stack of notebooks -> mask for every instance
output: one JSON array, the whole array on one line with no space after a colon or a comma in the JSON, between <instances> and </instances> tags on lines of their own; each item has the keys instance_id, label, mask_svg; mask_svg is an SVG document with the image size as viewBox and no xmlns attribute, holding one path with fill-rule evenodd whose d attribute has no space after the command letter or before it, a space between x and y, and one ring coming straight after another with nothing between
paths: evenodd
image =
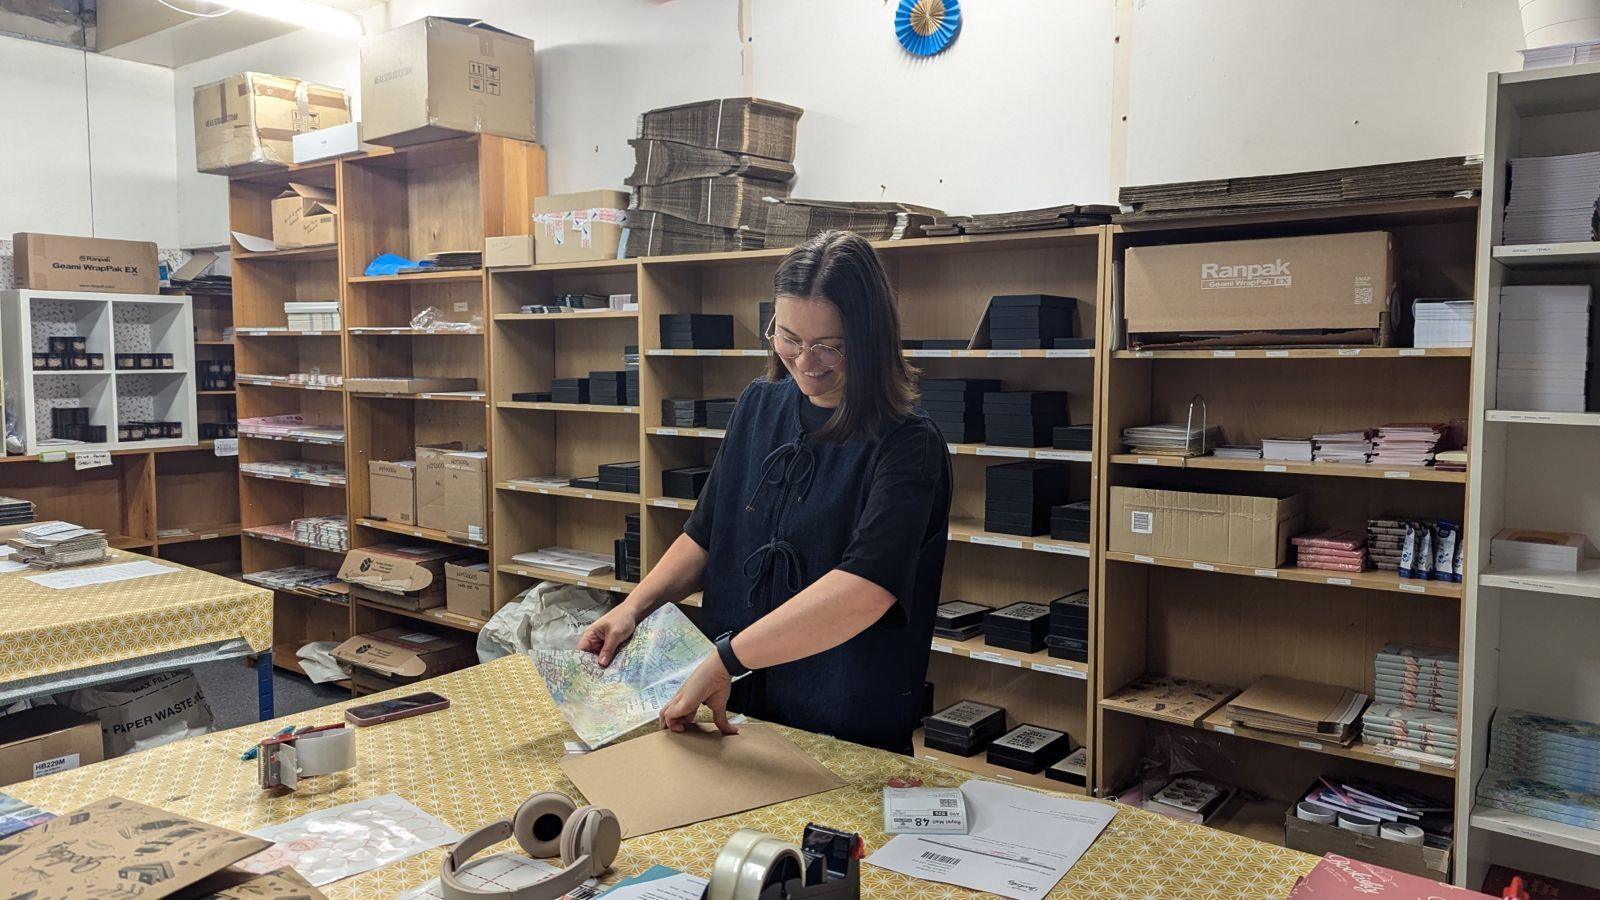
<instances>
[{"instance_id":1,"label":"stack of notebooks","mask_svg":"<svg viewBox=\"0 0 1600 900\"><path fill-rule=\"evenodd\" d=\"M984 394L983 403L985 441L991 445L1027 447L1049 446L1053 441L1053 429L1070 424L1066 392L1057 391L995 391Z\"/></svg>"},{"instance_id":2,"label":"stack of notebooks","mask_svg":"<svg viewBox=\"0 0 1600 900\"><path fill-rule=\"evenodd\" d=\"M1028 773L1038 773L1063 759L1072 749L1070 736L1064 732L1030 724L1021 724L992 742L987 750L986 761L991 765Z\"/></svg>"},{"instance_id":3,"label":"stack of notebooks","mask_svg":"<svg viewBox=\"0 0 1600 900\"><path fill-rule=\"evenodd\" d=\"M1373 452L1368 461L1371 465L1389 467L1423 467L1432 463L1436 447L1448 431L1448 425L1437 423L1393 423L1379 426L1373 444Z\"/></svg>"},{"instance_id":4,"label":"stack of notebooks","mask_svg":"<svg viewBox=\"0 0 1600 900\"><path fill-rule=\"evenodd\" d=\"M865 202L831 201L787 197L771 199L767 213L765 246L770 248L796 245L823 231L834 230L852 231L871 241L892 240L922 236L925 228L941 211L911 204L870 201Z\"/></svg>"},{"instance_id":5,"label":"stack of notebooks","mask_svg":"<svg viewBox=\"0 0 1600 900\"><path fill-rule=\"evenodd\" d=\"M1343 530L1329 529L1295 536L1290 540L1296 550L1296 567L1351 572L1361 572L1367 568L1366 537L1361 533Z\"/></svg>"},{"instance_id":6,"label":"stack of notebooks","mask_svg":"<svg viewBox=\"0 0 1600 900\"><path fill-rule=\"evenodd\" d=\"M1035 653L1045 648L1045 640L1048 634L1051 614L1051 608L1037 603L1020 602L986 613L983 622L983 631L986 645L1026 653Z\"/></svg>"},{"instance_id":7,"label":"stack of notebooks","mask_svg":"<svg viewBox=\"0 0 1600 900\"><path fill-rule=\"evenodd\" d=\"M298 542L320 548L345 553L349 548L349 533L347 517L343 515L297 517L288 524L291 537Z\"/></svg>"},{"instance_id":8,"label":"stack of notebooks","mask_svg":"<svg viewBox=\"0 0 1600 900\"><path fill-rule=\"evenodd\" d=\"M1088 617L1089 595L1086 589L1053 600L1050 605L1049 626L1046 642L1048 655L1054 658L1062 658L1086 663L1088 659Z\"/></svg>"},{"instance_id":9,"label":"stack of notebooks","mask_svg":"<svg viewBox=\"0 0 1600 900\"><path fill-rule=\"evenodd\" d=\"M589 378L554 378L551 383L550 402L569 404L586 404L590 402L590 390L591 384Z\"/></svg>"},{"instance_id":10,"label":"stack of notebooks","mask_svg":"<svg viewBox=\"0 0 1600 900\"><path fill-rule=\"evenodd\" d=\"M1413 305L1413 346L1419 348L1468 348L1472 347L1473 327L1473 304L1471 299L1417 299Z\"/></svg>"},{"instance_id":11,"label":"stack of notebooks","mask_svg":"<svg viewBox=\"0 0 1600 900\"><path fill-rule=\"evenodd\" d=\"M936 379L924 378L918 383L921 394L920 405L939 428L948 443L982 443L986 436L984 417L984 395L1000 390L1001 382L995 379Z\"/></svg>"},{"instance_id":12,"label":"stack of notebooks","mask_svg":"<svg viewBox=\"0 0 1600 900\"><path fill-rule=\"evenodd\" d=\"M662 401L662 425L667 427L708 428L709 410L710 405L716 403L733 404L734 400L710 399L669 398Z\"/></svg>"},{"instance_id":13,"label":"stack of notebooks","mask_svg":"<svg viewBox=\"0 0 1600 900\"><path fill-rule=\"evenodd\" d=\"M595 371L589 372L589 403L601 405L624 406L636 406L639 401L639 372L635 369Z\"/></svg>"},{"instance_id":14,"label":"stack of notebooks","mask_svg":"<svg viewBox=\"0 0 1600 900\"><path fill-rule=\"evenodd\" d=\"M664 470L662 474L662 494L666 497L694 500L699 497L711 472L711 468L707 466L690 467Z\"/></svg>"},{"instance_id":15,"label":"stack of notebooks","mask_svg":"<svg viewBox=\"0 0 1600 900\"><path fill-rule=\"evenodd\" d=\"M1447 650L1389 643L1375 657L1374 702L1362 718L1362 741L1384 755L1444 766L1453 766L1458 753L1459 664L1456 654Z\"/></svg>"},{"instance_id":16,"label":"stack of notebooks","mask_svg":"<svg viewBox=\"0 0 1600 900\"><path fill-rule=\"evenodd\" d=\"M549 569L567 574L583 577L595 576L611 571L614 560L598 553L557 546L552 546L533 551L526 551L513 555L512 561L526 565Z\"/></svg>"},{"instance_id":17,"label":"stack of notebooks","mask_svg":"<svg viewBox=\"0 0 1600 900\"><path fill-rule=\"evenodd\" d=\"M1260 457L1265 460L1275 460L1295 462L1311 462L1313 458L1312 440L1295 438L1263 438Z\"/></svg>"},{"instance_id":18,"label":"stack of notebooks","mask_svg":"<svg viewBox=\"0 0 1600 900\"><path fill-rule=\"evenodd\" d=\"M937 636L956 641L965 641L977 636L983 629L983 621L990 608L965 601L954 601L938 605L933 633Z\"/></svg>"},{"instance_id":19,"label":"stack of notebooks","mask_svg":"<svg viewBox=\"0 0 1600 900\"><path fill-rule=\"evenodd\" d=\"M1355 742L1359 734L1358 721L1370 698L1365 694L1347 688L1273 676L1264 676L1231 700L1226 707L1227 719L1236 726L1348 745Z\"/></svg>"},{"instance_id":20,"label":"stack of notebooks","mask_svg":"<svg viewBox=\"0 0 1600 900\"><path fill-rule=\"evenodd\" d=\"M1122 439L1129 452L1139 455L1188 457L1205 456L1221 437L1221 426L1191 427L1181 422L1172 423L1135 426L1124 429Z\"/></svg>"},{"instance_id":21,"label":"stack of notebooks","mask_svg":"<svg viewBox=\"0 0 1600 900\"><path fill-rule=\"evenodd\" d=\"M1534 244L1593 241L1595 234L1596 209L1600 196L1600 151L1564 155L1512 158L1509 162L1509 185L1502 231L1502 243L1507 244Z\"/></svg>"},{"instance_id":22,"label":"stack of notebooks","mask_svg":"<svg viewBox=\"0 0 1600 900\"><path fill-rule=\"evenodd\" d=\"M924 745L928 748L970 757L983 749L1006 732L1006 714L1003 708L968 700L962 700L923 719L924 733Z\"/></svg>"},{"instance_id":23,"label":"stack of notebooks","mask_svg":"<svg viewBox=\"0 0 1600 900\"><path fill-rule=\"evenodd\" d=\"M985 470L985 510L984 529L991 532L1027 536L1049 534L1052 514L1050 509L1067 501L1070 487L1070 470L1067 465L1040 461L1020 461L1015 463L990 466Z\"/></svg>"},{"instance_id":24,"label":"stack of notebooks","mask_svg":"<svg viewBox=\"0 0 1600 900\"><path fill-rule=\"evenodd\" d=\"M705 405L706 413L706 419L705 428L726 430L738 400L732 399L720 399L718 400L707 400Z\"/></svg>"},{"instance_id":25,"label":"stack of notebooks","mask_svg":"<svg viewBox=\"0 0 1600 900\"><path fill-rule=\"evenodd\" d=\"M1374 448L1370 429L1313 435L1312 440L1314 444L1313 461L1331 463L1365 464Z\"/></svg>"},{"instance_id":26,"label":"stack of notebooks","mask_svg":"<svg viewBox=\"0 0 1600 900\"><path fill-rule=\"evenodd\" d=\"M1080 542L1087 542L1089 538L1090 501L1086 499L1052 507L1049 533L1052 539L1057 540Z\"/></svg>"},{"instance_id":27,"label":"stack of notebooks","mask_svg":"<svg viewBox=\"0 0 1600 900\"><path fill-rule=\"evenodd\" d=\"M72 523L60 521L47 521L21 529L6 542L13 550L15 560L37 569L53 569L103 561L108 558L106 539L102 531L82 527Z\"/></svg>"},{"instance_id":28,"label":"stack of notebooks","mask_svg":"<svg viewBox=\"0 0 1600 900\"><path fill-rule=\"evenodd\" d=\"M1260 445L1242 445L1224 444L1216 447L1212 455L1219 459L1229 459L1258 460L1262 458L1263 451Z\"/></svg>"},{"instance_id":29,"label":"stack of notebooks","mask_svg":"<svg viewBox=\"0 0 1600 900\"><path fill-rule=\"evenodd\" d=\"M640 518L638 513L630 513L625 516L625 532L623 537L614 541L614 554L613 571L618 580L637 583L640 579Z\"/></svg>"},{"instance_id":30,"label":"stack of notebooks","mask_svg":"<svg viewBox=\"0 0 1600 900\"><path fill-rule=\"evenodd\" d=\"M1091 451L1093 446L1093 424L1082 424L1069 426L1059 426L1053 429L1052 436L1052 446L1056 449L1087 451Z\"/></svg>"},{"instance_id":31,"label":"stack of notebooks","mask_svg":"<svg viewBox=\"0 0 1600 900\"><path fill-rule=\"evenodd\" d=\"M1490 755L1487 770L1479 782L1477 797L1481 805L1587 829L1600 829L1600 723L1544 715L1515 709L1497 709L1490 727Z\"/></svg>"},{"instance_id":32,"label":"stack of notebooks","mask_svg":"<svg viewBox=\"0 0 1600 900\"><path fill-rule=\"evenodd\" d=\"M987 315L990 346L995 349L1032 349L1053 348L1057 339L1076 339L1076 299L1044 294L1026 295L999 295L991 298Z\"/></svg>"},{"instance_id":33,"label":"stack of notebooks","mask_svg":"<svg viewBox=\"0 0 1600 900\"><path fill-rule=\"evenodd\" d=\"M32 501L6 496L0 496L0 526L33 522L35 518L35 505Z\"/></svg>"},{"instance_id":34,"label":"stack of notebooks","mask_svg":"<svg viewBox=\"0 0 1600 900\"><path fill-rule=\"evenodd\" d=\"M1498 532L1491 541L1491 561L1495 566L1504 568L1575 572L1579 569L1588 540L1584 534L1509 528Z\"/></svg>"},{"instance_id":35,"label":"stack of notebooks","mask_svg":"<svg viewBox=\"0 0 1600 900\"><path fill-rule=\"evenodd\" d=\"M729 315L687 314L660 314L661 347L669 349L730 349L734 348L733 329L733 317Z\"/></svg>"},{"instance_id":36,"label":"stack of notebooks","mask_svg":"<svg viewBox=\"0 0 1600 900\"><path fill-rule=\"evenodd\" d=\"M598 470L598 485L601 490L638 494L640 490L640 464L637 460L599 465Z\"/></svg>"},{"instance_id":37,"label":"stack of notebooks","mask_svg":"<svg viewBox=\"0 0 1600 900\"><path fill-rule=\"evenodd\" d=\"M1568 412L1585 412L1588 368L1591 289L1588 285L1505 286L1501 290L1499 347L1495 404L1498 409Z\"/></svg>"},{"instance_id":38,"label":"stack of notebooks","mask_svg":"<svg viewBox=\"0 0 1600 900\"><path fill-rule=\"evenodd\" d=\"M283 306L285 311L287 328L292 331L339 331L341 327L340 303L337 299L327 301L313 301L285 302Z\"/></svg>"}]
</instances>

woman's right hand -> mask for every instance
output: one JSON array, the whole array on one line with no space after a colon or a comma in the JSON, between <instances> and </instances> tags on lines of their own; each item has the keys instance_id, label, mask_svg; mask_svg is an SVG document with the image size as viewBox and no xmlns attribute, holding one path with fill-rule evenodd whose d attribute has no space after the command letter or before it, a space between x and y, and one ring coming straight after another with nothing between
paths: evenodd
<instances>
[{"instance_id":1,"label":"woman's right hand","mask_svg":"<svg viewBox=\"0 0 1600 900\"><path fill-rule=\"evenodd\" d=\"M609 666L617 650L633 636L637 625L637 617L624 603L613 608L598 619L586 629L578 644L578 651L594 653L601 668Z\"/></svg>"}]
</instances>

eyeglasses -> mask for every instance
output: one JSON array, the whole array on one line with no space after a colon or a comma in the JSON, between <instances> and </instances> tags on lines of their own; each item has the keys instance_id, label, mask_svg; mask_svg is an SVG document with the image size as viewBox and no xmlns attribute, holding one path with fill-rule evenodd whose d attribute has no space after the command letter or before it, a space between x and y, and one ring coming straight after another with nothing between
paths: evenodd
<instances>
[{"instance_id":1,"label":"eyeglasses","mask_svg":"<svg viewBox=\"0 0 1600 900\"><path fill-rule=\"evenodd\" d=\"M845 355L843 351L829 345L820 343L807 345L777 332L775 323L770 325L765 336L779 356L791 360L796 359L809 350L814 361L827 370L835 369L844 362Z\"/></svg>"}]
</instances>

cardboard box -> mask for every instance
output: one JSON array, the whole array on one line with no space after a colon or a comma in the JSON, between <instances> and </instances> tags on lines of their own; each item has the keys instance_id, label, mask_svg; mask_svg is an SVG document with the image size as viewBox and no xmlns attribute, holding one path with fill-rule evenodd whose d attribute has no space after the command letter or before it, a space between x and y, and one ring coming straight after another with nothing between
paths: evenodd
<instances>
[{"instance_id":1,"label":"cardboard box","mask_svg":"<svg viewBox=\"0 0 1600 900\"><path fill-rule=\"evenodd\" d=\"M282 193L271 202L272 239L279 248L291 248L334 244L337 240L336 226L337 208L334 190L329 188L290 182Z\"/></svg>"},{"instance_id":2,"label":"cardboard box","mask_svg":"<svg viewBox=\"0 0 1600 900\"><path fill-rule=\"evenodd\" d=\"M1295 805L1291 804L1285 817L1285 847L1320 856L1330 852L1397 870L1405 873L1438 880L1448 880L1451 852L1446 849L1408 844L1301 819L1295 815Z\"/></svg>"},{"instance_id":3,"label":"cardboard box","mask_svg":"<svg viewBox=\"0 0 1600 900\"><path fill-rule=\"evenodd\" d=\"M454 132L485 133L532 142L535 136L534 42L474 19L427 17L362 40L360 51L364 140L376 144L400 146L452 137Z\"/></svg>"},{"instance_id":4,"label":"cardboard box","mask_svg":"<svg viewBox=\"0 0 1600 900\"><path fill-rule=\"evenodd\" d=\"M416 464L414 460L399 461L369 461L369 517L410 525L416 524L416 497L415 484Z\"/></svg>"},{"instance_id":5,"label":"cardboard box","mask_svg":"<svg viewBox=\"0 0 1600 900\"><path fill-rule=\"evenodd\" d=\"M394 376L390 377L366 377L346 378L345 383L347 390L360 392L403 393L470 391L477 390L478 381L474 378L411 376Z\"/></svg>"},{"instance_id":6,"label":"cardboard box","mask_svg":"<svg viewBox=\"0 0 1600 900\"><path fill-rule=\"evenodd\" d=\"M353 636L332 650L331 654L352 677L376 678L382 690L437 676L475 664L477 659L473 643L461 637L402 626L396 626Z\"/></svg>"},{"instance_id":7,"label":"cardboard box","mask_svg":"<svg viewBox=\"0 0 1600 900\"><path fill-rule=\"evenodd\" d=\"M1286 559L1290 538L1304 530L1305 494L1286 491L1279 495L1254 496L1113 486L1111 493L1110 549L1114 551L1265 568L1276 567Z\"/></svg>"},{"instance_id":8,"label":"cardboard box","mask_svg":"<svg viewBox=\"0 0 1600 900\"><path fill-rule=\"evenodd\" d=\"M1385 231L1130 248L1127 252L1124 301L1127 331L1134 346L1177 345L1185 346L1318 343L1386 343L1392 318L1391 303L1395 281L1392 237Z\"/></svg>"},{"instance_id":9,"label":"cardboard box","mask_svg":"<svg viewBox=\"0 0 1600 900\"><path fill-rule=\"evenodd\" d=\"M462 565L446 562L445 567L447 608L450 613L484 621L488 620L493 614L491 590L492 576L487 563L482 562L469 565Z\"/></svg>"},{"instance_id":10,"label":"cardboard box","mask_svg":"<svg viewBox=\"0 0 1600 900\"><path fill-rule=\"evenodd\" d=\"M482 450L458 450L418 446L416 450L418 523L421 527L441 530L451 535L478 542L487 541L487 452Z\"/></svg>"},{"instance_id":11,"label":"cardboard box","mask_svg":"<svg viewBox=\"0 0 1600 900\"><path fill-rule=\"evenodd\" d=\"M0 784L12 784L102 761L104 757L100 722L93 717L61 706L50 705L35 707L0 717Z\"/></svg>"},{"instance_id":12,"label":"cardboard box","mask_svg":"<svg viewBox=\"0 0 1600 900\"><path fill-rule=\"evenodd\" d=\"M445 587L444 566L446 561L460 558L460 551L428 545L413 545L390 543L348 551L337 576L351 585L352 595L413 611L445 605Z\"/></svg>"},{"instance_id":13,"label":"cardboard box","mask_svg":"<svg viewBox=\"0 0 1600 900\"><path fill-rule=\"evenodd\" d=\"M296 134L292 137L292 151L293 163L299 164L367 152L376 148L363 142L360 137L360 123L352 121L333 126Z\"/></svg>"},{"instance_id":14,"label":"cardboard box","mask_svg":"<svg viewBox=\"0 0 1600 900\"><path fill-rule=\"evenodd\" d=\"M484 265L488 267L529 266L535 264L535 250L534 235L512 235L488 237L485 241Z\"/></svg>"},{"instance_id":15,"label":"cardboard box","mask_svg":"<svg viewBox=\"0 0 1600 900\"><path fill-rule=\"evenodd\" d=\"M295 134L309 132L351 122L349 97L344 90L288 77L246 72L195 88L193 102L197 170L203 173L237 175L290 165L293 159L292 139Z\"/></svg>"},{"instance_id":16,"label":"cardboard box","mask_svg":"<svg viewBox=\"0 0 1600 900\"><path fill-rule=\"evenodd\" d=\"M594 190L583 192L535 197L533 218L536 262L545 264L617 258L621 236L627 222L628 193L620 190Z\"/></svg>"},{"instance_id":17,"label":"cardboard box","mask_svg":"<svg viewBox=\"0 0 1600 900\"><path fill-rule=\"evenodd\" d=\"M151 294L159 293L159 277L156 245L152 242L127 241L40 233L15 233L13 237L16 287L26 289Z\"/></svg>"}]
</instances>

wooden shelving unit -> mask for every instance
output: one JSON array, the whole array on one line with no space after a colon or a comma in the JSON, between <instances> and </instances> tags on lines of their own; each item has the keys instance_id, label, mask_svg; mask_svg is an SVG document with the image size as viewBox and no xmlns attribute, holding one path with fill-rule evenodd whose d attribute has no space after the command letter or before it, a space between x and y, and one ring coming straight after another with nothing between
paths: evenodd
<instances>
[{"instance_id":1,"label":"wooden shelving unit","mask_svg":"<svg viewBox=\"0 0 1600 900\"><path fill-rule=\"evenodd\" d=\"M1148 458L1124 452L1120 437L1126 427L1184 420L1192 396L1205 398L1209 423L1222 426L1225 443L1372 427L1392 422L1468 420L1472 392L1470 350L1393 347L1133 351L1107 343L1096 453L1106 461L1099 498L1103 510L1118 485L1240 492L1272 488L1302 490L1307 496L1307 528L1329 526L1364 531L1368 519L1388 515L1461 521L1468 512L1465 475L1431 470L1250 460ZM1109 544L1111 525L1101 513L1094 524L1105 547L1096 554L1093 696L1103 700L1145 673L1164 674L1245 688L1264 675L1284 676L1373 692L1375 653L1392 641L1460 649L1464 617L1461 584L1400 579L1388 572L1349 573L1281 567L1259 568L1114 551ZM1092 784L1099 795L1118 793L1136 782L1142 758L1177 747L1215 776L1265 799L1233 804L1212 826L1281 844L1285 811L1319 775L1359 776L1402 784L1445 800L1457 790L1454 769L1396 761L1359 744L1347 747L1232 727L1221 710L1192 727L1097 704ZM1118 271L1130 246L1385 229L1395 236L1401 297L1465 297L1472 291L1477 205L1472 201L1375 204L1326 214L1299 212L1184 220L1114 229L1110 256ZM1111 322L1106 333L1120 334L1120 322Z\"/></svg>"}]
</instances>

